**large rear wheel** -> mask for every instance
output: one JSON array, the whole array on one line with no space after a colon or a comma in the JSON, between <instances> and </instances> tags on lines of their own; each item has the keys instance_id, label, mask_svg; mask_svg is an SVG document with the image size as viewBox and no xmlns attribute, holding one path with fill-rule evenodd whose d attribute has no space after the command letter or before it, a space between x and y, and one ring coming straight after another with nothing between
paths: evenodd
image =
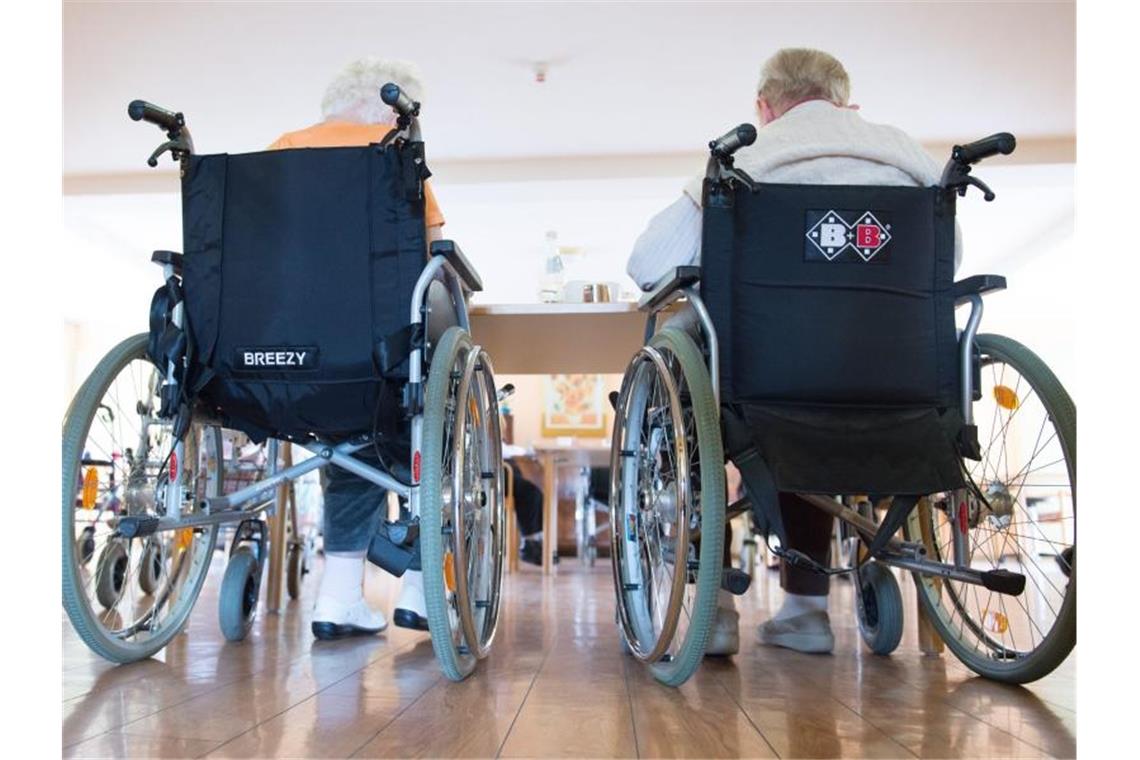
<instances>
[{"instance_id":1,"label":"large rear wheel","mask_svg":"<svg viewBox=\"0 0 1140 760\"><path fill-rule=\"evenodd\" d=\"M906 527L908 539L924 541L932 558L945 562L957 561L983 571L1003 569L1026 576L1025 592L1013 597L949 579L916 576L919 597L931 621L954 654L973 671L992 679L1021 684L1046 676L1062 663L1076 643L1076 407L1050 369L1024 345L999 335L977 335L981 357L981 398L973 407L983 454L980 461L963 460L969 483L965 490L932 496L914 509Z\"/></svg>"},{"instance_id":2,"label":"large rear wheel","mask_svg":"<svg viewBox=\"0 0 1140 760\"><path fill-rule=\"evenodd\" d=\"M149 538L126 539L117 535L115 524L124 515L168 516L165 498L175 442L169 421L158 418L160 375L145 355L147 335L129 337L109 352L87 379L72 402L64 423L62 455L62 545L63 605L77 633L93 651L112 662L125 663L148 657L162 649L184 626L208 572L218 528L208 527L161 532ZM181 515L196 513L206 497L221 495L221 429L193 422L185 437L178 510Z\"/></svg>"},{"instance_id":3,"label":"large rear wheel","mask_svg":"<svg viewBox=\"0 0 1140 760\"><path fill-rule=\"evenodd\" d=\"M703 657L716 612L716 598L722 575L725 510L725 470L718 411L709 375L699 348L685 332L666 327L638 352L627 370L617 404L611 459L610 504L613 548L611 553L620 625L625 643L635 657L649 663L655 678L668 685L679 686L693 674Z\"/></svg>"},{"instance_id":4,"label":"large rear wheel","mask_svg":"<svg viewBox=\"0 0 1140 760\"><path fill-rule=\"evenodd\" d=\"M428 622L434 650L444 673L450 680L463 680L474 670L477 660L488 655L497 628L505 539L505 521L501 442L496 389L490 360L462 329L453 326L444 333L435 349L430 366L424 402L420 515L421 522L420 543Z\"/></svg>"}]
</instances>

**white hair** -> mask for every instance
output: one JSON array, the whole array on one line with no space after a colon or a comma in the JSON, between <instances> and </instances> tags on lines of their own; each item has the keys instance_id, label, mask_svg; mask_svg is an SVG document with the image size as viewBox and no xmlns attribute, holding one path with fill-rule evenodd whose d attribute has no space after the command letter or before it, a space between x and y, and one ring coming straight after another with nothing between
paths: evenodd
<instances>
[{"instance_id":1,"label":"white hair","mask_svg":"<svg viewBox=\"0 0 1140 760\"><path fill-rule=\"evenodd\" d=\"M421 100L424 88L417 68L411 62L383 59L373 56L368 56L349 63L328 86L321 103L322 114L325 119L333 118L369 124L394 124L396 119L394 111L380 99L380 89L385 83L394 82L414 101Z\"/></svg>"},{"instance_id":2,"label":"white hair","mask_svg":"<svg viewBox=\"0 0 1140 760\"><path fill-rule=\"evenodd\" d=\"M850 80L845 68L838 60L826 52L804 48L784 48L774 54L763 66L757 90L773 107L782 109L791 107L807 100L822 99L840 106L847 106L850 93Z\"/></svg>"}]
</instances>

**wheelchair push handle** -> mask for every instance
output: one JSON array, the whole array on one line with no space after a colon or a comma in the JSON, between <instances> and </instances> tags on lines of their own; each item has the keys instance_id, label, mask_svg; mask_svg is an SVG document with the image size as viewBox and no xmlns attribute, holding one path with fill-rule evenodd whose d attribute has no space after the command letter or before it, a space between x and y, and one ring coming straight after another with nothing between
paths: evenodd
<instances>
[{"instance_id":1,"label":"wheelchair push handle","mask_svg":"<svg viewBox=\"0 0 1140 760\"><path fill-rule=\"evenodd\" d=\"M974 142L963 145L954 145L952 155L953 160L966 164L973 164L985 159L999 154L1008 155L1016 149L1016 138L1008 132L1000 132Z\"/></svg>"},{"instance_id":2,"label":"wheelchair push handle","mask_svg":"<svg viewBox=\"0 0 1140 760\"><path fill-rule=\"evenodd\" d=\"M757 130L752 124L742 123L709 143L709 147L713 155L720 158L726 158L730 156L742 147L751 145L755 142L757 135Z\"/></svg>"},{"instance_id":3,"label":"wheelchair push handle","mask_svg":"<svg viewBox=\"0 0 1140 760\"><path fill-rule=\"evenodd\" d=\"M128 106L128 115L134 121L144 121L158 126L169 133L178 133L185 125L184 115L179 112L172 112L143 100L133 100Z\"/></svg>"},{"instance_id":4,"label":"wheelchair push handle","mask_svg":"<svg viewBox=\"0 0 1140 760\"><path fill-rule=\"evenodd\" d=\"M399 86L391 81L381 87L381 100L396 111L401 117L406 119L419 116L420 103L413 100L404 93Z\"/></svg>"}]
</instances>

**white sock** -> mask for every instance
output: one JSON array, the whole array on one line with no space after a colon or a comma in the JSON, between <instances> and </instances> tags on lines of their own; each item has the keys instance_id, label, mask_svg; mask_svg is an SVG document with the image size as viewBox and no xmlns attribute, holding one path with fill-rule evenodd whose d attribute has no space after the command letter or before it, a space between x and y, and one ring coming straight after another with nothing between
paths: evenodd
<instances>
[{"instance_id":1,"label":"white sock","mask_svg":"<svg viewBox=\"0 0 1140 760\"><path fill-rule=\"evenodd\" d=\"M334 599L345 604L352 604L360 600L363 596L364 552L325 552L325 563L317 598L326 597Z\"/></svg>"},{"instance_id":2,"label":"white sock","mask_svg":"<svg viewBox=\"0 0 1140 760\"><path fill-rule=\"evenodd\" d=\"M828 605L828 596L814 596L786 593L783 604L778 612L772 618L778 620L793 617L815 611L827 611Z\"/></svg>"},{"instance_id":3,"label":"white sock","mask_svg":"<svg viewBox=\"0 0 1140 760\"><path fill-rule=\"evenodd\" d=\"M541 541L543 536L543 532L539 530L539 532L523 536L522 535L522 539L526 541Z\"/></svg>"},{"instance_id":4,"label":"white sock","mask_svg":"<svg viewBox=\"0 0 1140 760\"><path fill-rule=\"evenodd\" d=\"M423 585L423 575L422 571L418 571L406 570L403 576L403 581L404 587L417 590L422 593Z\"/></svg>"},{"instance_id":5,"label":"white sock","mask_svg":"<svg viewBox=\"0 0 1140 760\"><path fill-rule=\"evenodd\" d=\"M423 589L423 575L422 571L407 570L402 577L402 584L396 607L400 609L406 609L420 616L426 616L426 608Z\"/></svg>"}]
</instances>

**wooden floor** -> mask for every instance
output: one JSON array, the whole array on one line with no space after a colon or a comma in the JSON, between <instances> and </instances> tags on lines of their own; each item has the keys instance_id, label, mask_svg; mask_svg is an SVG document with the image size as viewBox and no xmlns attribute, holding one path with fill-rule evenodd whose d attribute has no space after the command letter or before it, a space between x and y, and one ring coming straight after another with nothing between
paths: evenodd
<instances>
[{"instance_id":1,"label":"wooden floor","mask_svg":"<svg viewBox=\"0 0 1140 760\"><path fill-rule=\"evenodd\" d=\"M1075 756L1075 654L1051 677L1022 689L977 679L950 655L926 659L918 653L912 620L900 649L888 659L864 651L855 627L849 583L834 579L830 610L837 640L834 656L810 656L755 645L755 628L781 600L775 572L763 571L747 597L740 599L742 650L733 659L707 659L692 680L677 691L657 684L637 662L620 653L613 618L612 574L605 559L591 571L567 558L557 578L544 578L530 567L506 580L502 623L493 654L468 681L454 685L440 676L427 635L393 628L378 637L315 644L308 627L315 578L306 581L305 596L278 615L261 614L248 641L225 645L216 621L216 591L222 568L216 565L186 633L156 659L117 668L89 653L64 618L64 755L70 757L456 757L1012 757ZM370 569L367 584L370 601L390 611L396 586L381 573ZM914 592L909 582L903 584L910 611Z\"/></svg>"}]
</instances>

